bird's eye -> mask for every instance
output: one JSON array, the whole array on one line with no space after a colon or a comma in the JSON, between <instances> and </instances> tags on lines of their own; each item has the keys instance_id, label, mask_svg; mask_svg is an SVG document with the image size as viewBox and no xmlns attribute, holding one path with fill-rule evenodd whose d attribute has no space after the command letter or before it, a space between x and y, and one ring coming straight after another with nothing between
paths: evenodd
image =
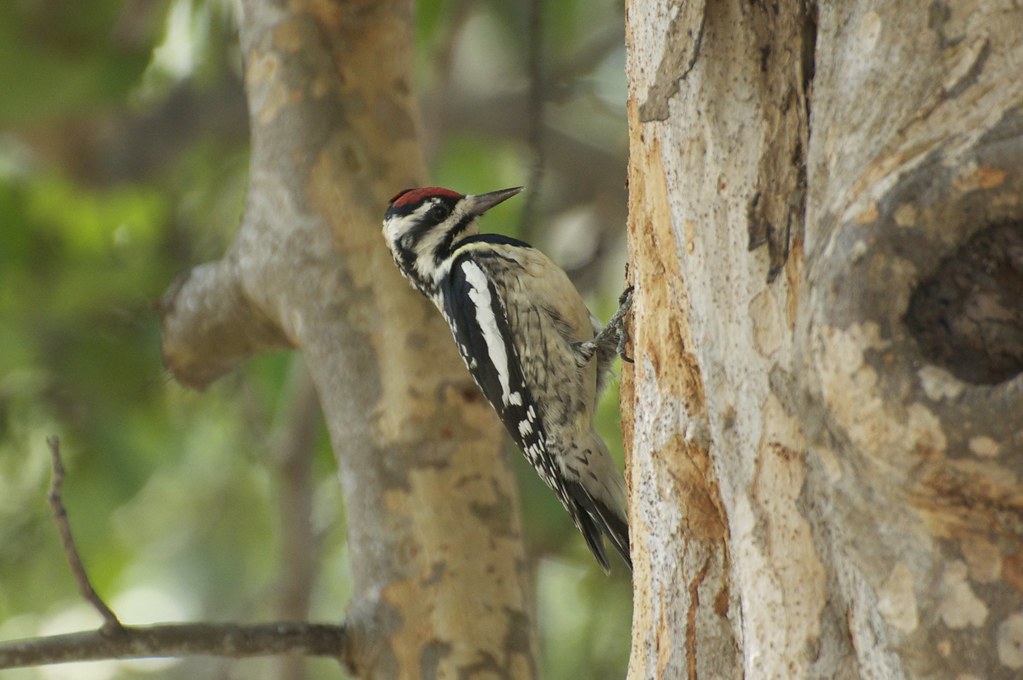
<instances>
[{"instance_id":1,"label":"bird's eye","mask_svg":"<svg viewBox=\"0 0 1023 680\"><path fill-rule=\"evenodd\" d=\"M430 209L429 214L431 219L437 222L441 222L449 216L450 210L444 203L437 203Z\"/></svg>"}]
</instances>

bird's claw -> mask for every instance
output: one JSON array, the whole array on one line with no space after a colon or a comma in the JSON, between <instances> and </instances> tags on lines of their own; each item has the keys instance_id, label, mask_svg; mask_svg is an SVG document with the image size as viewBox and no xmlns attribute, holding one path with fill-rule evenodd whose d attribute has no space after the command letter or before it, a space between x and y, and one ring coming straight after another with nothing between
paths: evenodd
<instances>
[{"instance_id":1,"label":"bird's claw","mask_svg":"<svg viewBox=\"0 0 1023 680\"><path fill-rule=\"evenodd\" d=\"M626 333L624 320L631 312L633 301L633 296L634 286L630 286L623 291L619 298L619 307L608 324L614 327L616 336L616 352L626 363L634 363L634 359L626 354L626 346L629 340L628 334Z\"/></svg>"}]
</instances>

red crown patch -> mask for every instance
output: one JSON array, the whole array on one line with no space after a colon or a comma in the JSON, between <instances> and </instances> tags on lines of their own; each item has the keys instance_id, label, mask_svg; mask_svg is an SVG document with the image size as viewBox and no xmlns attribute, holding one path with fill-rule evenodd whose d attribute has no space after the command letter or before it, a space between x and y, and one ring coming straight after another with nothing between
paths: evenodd
<instances>
[{"instance_id":1,"label":"red crown patch","mask_svg":"<svg viewBox=\"0 0 1023 680\"><path fill-rule=\"evenodd\" d=\"M403 190L390 199L389 204L392 207L399 208L405 206L417 204L430 197L460 198L463 196L456 192L445 188L437 187L424 187Z\"/></svg>"}]
</instances>

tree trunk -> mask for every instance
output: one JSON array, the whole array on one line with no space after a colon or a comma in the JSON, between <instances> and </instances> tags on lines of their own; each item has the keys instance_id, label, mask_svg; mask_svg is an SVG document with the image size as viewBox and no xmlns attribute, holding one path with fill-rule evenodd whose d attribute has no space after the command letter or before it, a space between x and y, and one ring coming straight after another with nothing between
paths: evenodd
<instances>
[{"instance_id":1,"label":"tree trunk","mask_svg":"<svg viewBox=\"0 0 1023 680\"><path fill-rule=\"evenodd\" d=\"M1010 678L1023 672L1023 435L1023 205L1023 9L1018 3L718 3L628 2L630 257L636 287L634 373L623 386L631 478L635 604L630 677Z\"/></svg>"},{"instance_id":2,"label":"tree trunk","mask_svg":"<svg viewBox=\"0 0 1023 680\"><path fill-rule=\"evenodd\" d=\"M186 383L202 387L256 352L279 346L300 347L315 382L341 472L355 592L345 623L352 642L348 664L362 678L456 677L492 673L515 678L536 676L530 600L514 480L500 451L501 427L460 363L441 317L397 275L379 230L388 196L425 179L412 79L412 8L409 0L252 0L241 4L240 29L252 135L251 179L245 215L235 242L223 260L193 269L163 300L164 355L175 376Z\"/></svg>"}]
</instances>

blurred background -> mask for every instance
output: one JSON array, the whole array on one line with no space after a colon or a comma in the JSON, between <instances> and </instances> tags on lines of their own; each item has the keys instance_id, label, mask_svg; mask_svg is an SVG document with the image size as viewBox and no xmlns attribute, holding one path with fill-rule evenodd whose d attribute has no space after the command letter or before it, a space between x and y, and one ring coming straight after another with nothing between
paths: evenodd
<instances>
[{"instance_id":1,"label":"blurred background","mask_svg":"<svg viewBox=\"0 0 1023 680\"><path fill-rule=\"evenodd\" d=\"M161 368L158 321L150 306L181 271L221 256L238 224L247 182L247 120L232 2L221 0L11 0L0 3L0 640L95 628L100 618L78 597L45 500L51 472L46 436L59 435L68 472L64 496L80 550L96 588L126 623L173 621L265 621L302 615L327 622L341 618L349 593L343 507L328 441L299 355L288 352L262 357L197 394L174 384ZM418 82L432 183L470 193L524 184L529 191L487 219L484 226L531 241L566 267L598 317L609 317L625 278L626 148L623 10L618 0L499 1L427 0L417 3ZM621 563L605 578L555 498L516 453L528 545L534 568L543 678L624 678L628 655L631 608L630 581ZM6 672L13 680L44 678L343 678L335 663L265 659L235 662L202 659L91 663ZM621 462L616 384L603 399L598 427Z\"/></svg>"}]
</instances>

